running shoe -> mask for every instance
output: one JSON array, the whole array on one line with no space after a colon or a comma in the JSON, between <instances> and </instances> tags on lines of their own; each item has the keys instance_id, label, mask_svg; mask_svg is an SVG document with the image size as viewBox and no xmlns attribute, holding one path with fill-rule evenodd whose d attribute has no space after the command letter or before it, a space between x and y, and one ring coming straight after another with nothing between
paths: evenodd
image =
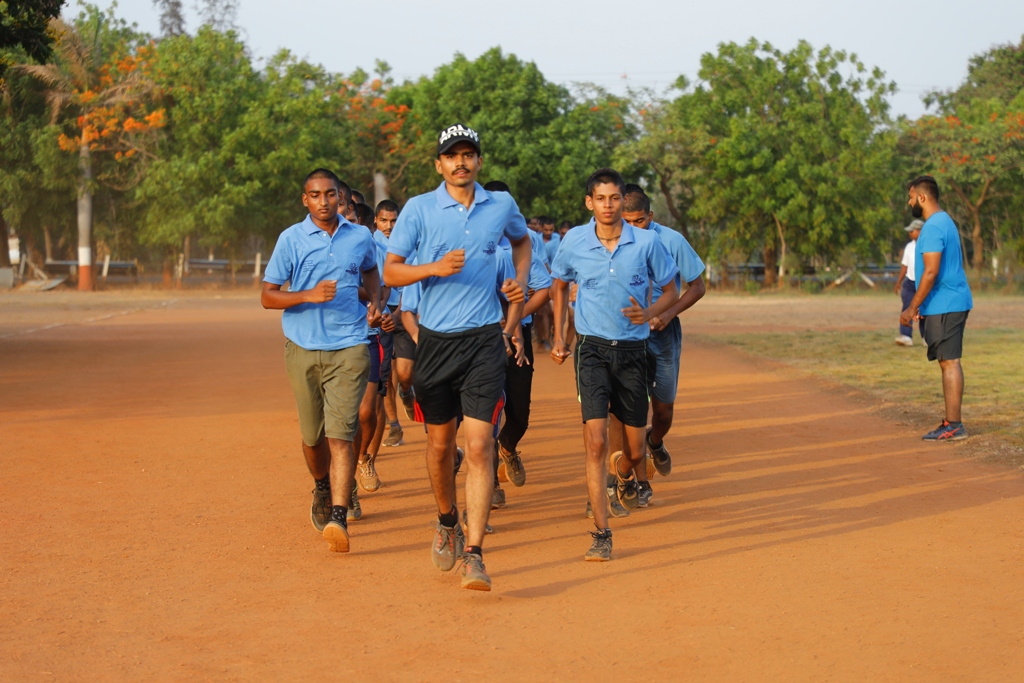
<instances>
[{"instance_id":1,"label":"running shoe","mask_svg":"<svg viewBox=\"0 0 1024 683\"><path fill-rule=\"evenodd\" d=\"M464 460L464 451L460 447L456 447L456 453L454 459L454 474L457 476L459 473L462 464Z\"/></svg>"},{"instance_id":2,"label":"running shoe","mask_svg":"<svg viewBox=\"0 0 1024 683\"><path fill-rule=\"evenodd\" d=\"M358 485L368 492L373 492L379 489L382 484L375 469L375 456L368 456L365 461L358 463L356 477Z\"/></svg>"},{"instance_id":3,"label":"running shoe","mask_svg":"<svg viewBox=\"0 0 1024 683\"><path fill-rule=\"evenodd\" d=\"M955 425L944 419L943 422L934 430L924 435L922 439L926 441L950 441L966 439L968 435L965 427L962 422Z\"/></svg>"},{"instance_id":4,"label":"running shoe","mask_svg":"<svg viewBox=\"0 0 1024 683\"><path fill-rule=\"evenodd\" d=\"M311 509L311 520L314 527L317 531L322 533L331 516L332 504L330 488L324 491L314 489Z\"/></svg>"},{"instance_id":5,"label":"running shoe","mask_svg":"<svg viewBox=\"0 0 1024 683\"><path fill-rule=\"evenodd\" d=\"M616 487L613 482L606 490L606 496L609 502L609 514L613 517L618 518L627 517L630 513L619 501L616 494ZM586 517L593 520L593 507L590 499L588 497L586 509Z\"/></svg>"},{"instance_id":6,"label":"running shoe","mask_svg":"<svg viewBox=\"0 0 1024 683\"><path fill-rule=\"evenodd\" d=\"M481 555L474 553L463 553L461 557L462 562L460 568L462 576L461 587L472 590L485 591L491 591L491 578L487 575Z\"/></svg>"},{"instance_id":7,"label":"running shoe","mask_svg":"<svg viewBox=\"0 0 1024 683\"><path fill-rule=\"evenodd\" d=\"M415 421L415 411L414 407L415 399L415 392L411 389L407 394L399 388L399 396L409 420Z\"/></svg>"},{"instance_id":8,"label":"running shoe","mask_svg":"<svg viewBox=\"0 0 1024 683\"><path fill-rule=\"evenodd\" d=\"M514 486L521 487L525 484L526 478L526 474L525 469L521 460L519 451L508 452L501 445L496 443L497 450L500 460L498 470L499 480L511 482Z\"/></svg>"},{"instance_id":9,"label":"running shoe","mask_svg":"<svg viewBox=\"0 0 1024 683\"><path fill-rule=\"evenodd\" d=\"M913 347L913 340L911 336L901 335L895 339L895 344L906 347Z\"/></svg>"},{"instance_id":10,"label":"running shoe","mask_svg":"<svg viewBox=\"0 0 1024 683\"><path fill-rule=\"evenodd\" d=\"M462 530L464 535L468 535L468 521L467 510L464 509L462 513L462 524L461 522ZM485 526L485 534L493 534L493 529L488 522Z\"/></svg>"},{"instance_id":11,"label":"running shoe","mask_svg":"<svg viewBox=\"0 0 1024 683\"><path fill-rule=\"evenodd\" d=\"M653 491L649 482L638 481L637 483L639 502L639 507L644 508L649 506L653 497Z\"/></svg>"},{"instance_id":12,"label":"running shoe","mask_svg":"<svg viewBox=\"0 0 1024 683\"><path fill-rule=\"evenodd\" d=\"M497 483L492 494L491 509L493 510L502 508L506 506L506 494Z\"/></svg>"},{"instance_id":13,"label":"running shoe","mask_svg":"<svg viewBox=\"0 0 1024 683\"><path fill-rule=\"evenodd\" d=\"M347 519L350 521L358 520L361 518L362 514L361 506L358 499L358 485L354 485L351 494L351 501L347 511Z\"/></svg>"},{"instance_id":14,"label":"running shoe","mask_svg":"<svg viewBox=\"0 0 1024 683\"><path fill-rule=\"evenodd\" d=\"M347 529L347 520L339 515L335 516L333 514L331 518L327 523L324 529L323 534L324 539L328 542L330 552L349 552L350 547L349 540L349 535Z\"/></svg>"},{"instance_id":15,"label":"running shoe","mask_svg":"<svg viewBox=\"0 0 1024 683\"><path fill-rule=\"evenodd\" d=\"M637 481L635 473L631 470L627 476L619 475L618 462L626 457L620 450L612 455L610 469L616 479L616 495L620 503L628 510L636 509L639 504L639 498L637 488Z\"/></svg>"},{"instance_id":16,"label":"running shoe","mask_svg":"<svg viewBox=\"0 0 1024 683\"><path fill-rule=\"evenodd\" d=\"M383 441L383 445L386 447L395 447L403 445L404 441L404 431L400 426L395 427L389 427L389 432L387 436Z\"/></svg>"},{"instance_id":17,"label":"running shoe","mask_svg":"<svg viewBox=\"0 0 1024 683\"><path fill-rule=\"evenodd\" d=\"M661 476L668 476L671 472L672 464L670 455L665 447L664 442L656 448L651 441L651 429L648 428L645 440L656 470Z\"/></svg>"},{"instance_id":18,"label":"running shoe","mask_svg":"<svg viewBox=\"0 0 1024 683\"><path fill-rule=\"evenodd\" d=\"M609 528L600 531L590 532L592 537L592 545L585 555L585 561L605 562L611 560L612 544L612 532Z\"/></svg>"},{"instance_id":19,"label":"running shoe","mask_svg":"<svg viewBox=\"0 0 1024 683\"><path fill-rule=\"evenodd\" d=\"M455 565L456 560L463 552L465 544L465 537L461 527L458 523L455 527L445 527L437 521L435 538L431 550L431 557L434 565L441 571L450 571Z\"/></svg>"}]
</instances>

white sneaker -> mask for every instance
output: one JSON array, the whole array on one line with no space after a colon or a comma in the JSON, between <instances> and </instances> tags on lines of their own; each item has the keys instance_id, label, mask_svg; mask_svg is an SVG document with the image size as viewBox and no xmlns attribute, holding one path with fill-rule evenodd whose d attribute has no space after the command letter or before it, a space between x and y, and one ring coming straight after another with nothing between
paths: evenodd
<instances>
[{"instance_id":1,"label":"white sneaker","mask_svg":"<svg viewBox=\"0 0 1024 683\"><path fill-rule=\"evenodd\" d=\"M913 347L913 341L911 337L902 335L895 339L895 343L902 346L909 347Z\"/></svg>"}]
</instances>

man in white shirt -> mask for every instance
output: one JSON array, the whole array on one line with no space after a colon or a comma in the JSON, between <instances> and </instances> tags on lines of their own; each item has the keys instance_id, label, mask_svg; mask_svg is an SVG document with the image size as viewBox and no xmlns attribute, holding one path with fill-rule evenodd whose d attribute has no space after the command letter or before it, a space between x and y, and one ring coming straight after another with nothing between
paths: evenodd
<instances>
[{"instance_id":1,"label":"man in white shirt","mask_svg":"<svg viewBox=\"0 0 1024 683\"><path fill-rule=\"evenodd\" d=\"M906 309L916 292L915 253L916 242L923 226L923 221L916 219L904 228L910 237L910 242L905 246L901 262L900 274L894 286L894 291L901 296L902 304L902 310ZM912 334L914 329L909 326L900 324L900 335L895 340L895 344L908 347L913 346Z\"/></svg>"}]
</instances>

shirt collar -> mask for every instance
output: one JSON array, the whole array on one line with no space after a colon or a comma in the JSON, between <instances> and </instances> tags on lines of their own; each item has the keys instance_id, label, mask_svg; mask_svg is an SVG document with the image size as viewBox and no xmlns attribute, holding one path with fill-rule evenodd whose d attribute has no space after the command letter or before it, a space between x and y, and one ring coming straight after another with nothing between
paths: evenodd
<instances>
[{"instance_id":1,"label":"shirt collar","mask_svg":"<svg viewBox=\"0 0 1024 683\"><path fill-rule=\"evenodd\" d=\"M435 191L435 196L439 207L443 209L459 205L459 203L451 197L446 188L445 182L443 180ZM479 183L475 183L474 198L473 204L471 207L490 200L490 195Z\"/></svg>"},{"instance_id":2,"label":"shirt collar","mask_svg":"<svg viewBox=\"0 0 1024 683\"><path fill-rule=\"evenodd\" d=\"M604 246L597 237L596 232L596 220L592 218L589 223L584 227L588 230L586 240L588 249L603 248ZM622 231L617 245L629 244L634 242L634 228L627 222L622 220Z\"/></svg>"},{"instance_id":3,"label":"shirt collar","mask_svg":"<svg viewBox=\"0 0 1024 683\"><path fill-rule=\"evenodd\" d=\"M652 230L656 233L660 234L663 228L660 224L652 220L648 228L648 229Z\"/></svg>"},{"instance_id":4,"label":"shirt collar","mask_svg":"<svg viewBox=\"0 0 1024 683\"><path fill-rule=\"evenodd\" d=\"M308 214L302 224L306 233L311 235L317 232L325 232L313 222L311 215ZM351 226L352 224L340 214L338 215L339 223L338 227L339 231L345 225Z\"/></svg>"}]
</instances>

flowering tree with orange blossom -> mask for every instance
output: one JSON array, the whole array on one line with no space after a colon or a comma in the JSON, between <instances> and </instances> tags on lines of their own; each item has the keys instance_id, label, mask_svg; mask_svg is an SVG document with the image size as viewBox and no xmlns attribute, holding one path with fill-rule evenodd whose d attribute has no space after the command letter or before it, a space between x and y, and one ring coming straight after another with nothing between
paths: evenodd
<instances>
[{"instance_id":1,"label":"flowering tree with orange blossom","mask_svg":"<svg viewBox=\"0 0 1024 683\"><path fill-rule=\"evenodd\" d=\"M71 25L59 19L53 20L50 28L58 37L54 59L45 65L21 64L15 68L39 81L46 87L45 97L50 107L52 125L60 126L63 131L58 140L61 149L78 156L78 290L91 290L93 286L91 233L93 220L92 199L96 181L121 191L133 187L144 175L146 162L154 157L159 131L164 125L164 110L153 107L154 86L148 70L155 50L152 44L131 42L131 32L124 24L91 6ZM108 157L114 163L105 164L101 173L94 172L96 154Z\"/></svg>"}]
</instances>

